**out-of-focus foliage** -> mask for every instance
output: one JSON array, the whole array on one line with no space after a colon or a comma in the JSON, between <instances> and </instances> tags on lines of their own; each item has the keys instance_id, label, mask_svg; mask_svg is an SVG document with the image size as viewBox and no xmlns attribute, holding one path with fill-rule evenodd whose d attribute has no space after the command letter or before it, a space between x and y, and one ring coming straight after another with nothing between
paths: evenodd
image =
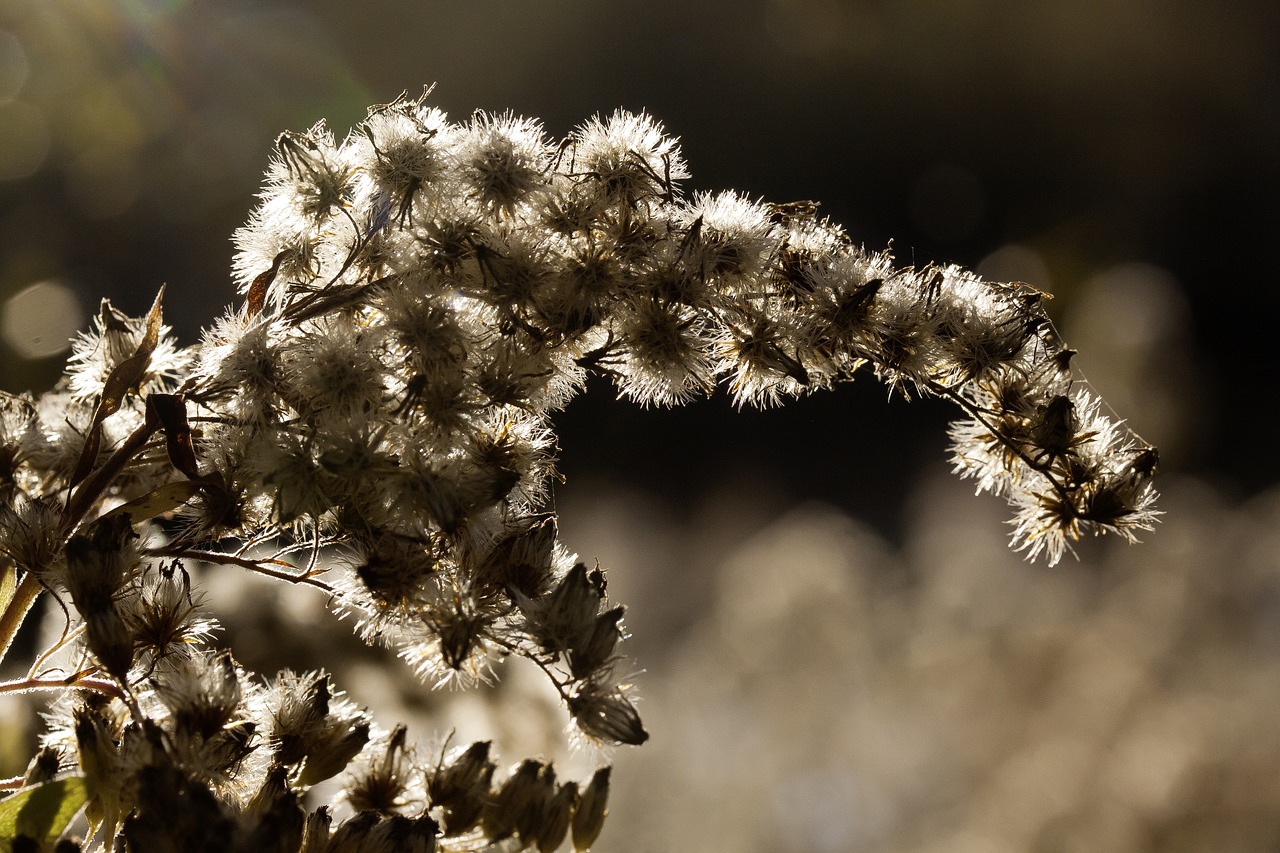
<instances>
[{"instance_id":1,"label":"out-of-focus foliage","mask_svg":"<svg viewBox=\"0 0 1280 853\"><path fill-rule=\"evenodd\" d=\"M1274 767L1280 752L1280 729L1272 712L1280 698L1280 568L1275 561L1279 497L1274 491L1236 508L1196 481L1180 482L1168 496L1167 524L1140 549L1101 548L1051 571L1031 569L1002 553L1000 536L990 534L993 511L942 478L920 485L906 543L900 548L828 506L800 506L727 552L703 596L673 571L664 590L701 614L667 647L645 649L644 709L655 736L649 748L622 765L610 837L656 850L681 845L708 851L1190 851L1225 843L1240 851L1274 850L1280 817ZM601 507L597 502L585 525L641 515L634 506ZM704 542L710 531L676 527L664 533ZM636 614L658 604L628 588ZM663 534L637 531L637 543ZM679 554L696 561L696 547Z\"/></svg>"}]
</instances>

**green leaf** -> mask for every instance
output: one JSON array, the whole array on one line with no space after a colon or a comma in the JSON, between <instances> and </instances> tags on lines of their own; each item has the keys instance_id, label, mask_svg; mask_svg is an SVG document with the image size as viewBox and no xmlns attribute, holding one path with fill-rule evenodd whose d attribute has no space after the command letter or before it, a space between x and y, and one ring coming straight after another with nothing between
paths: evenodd
<instances>
[{"instance_id":1,"label":"green leaf","mask_svg":"<svg viewBox=\"0 0 1280 853\"><path fill-rule=\"evenodd\" d=\"M204 487L201 483L190 481L179 481L162 485L146 494L119 506L104 514L98 521L102 521L119 515L130 514L133 523L137 524L167 512L175 510L197 495Z\"/></svg>"},{"instance_id":2,"label":"green leaf","mask_svg":"<svg viewBox=\"0 0 1280 853\"><path fill-rule=\"evenodd\" d=\"M89 799L84 777L70 777L21 790L0 802L0 853L11 853L15 838L21 834L34 839L44 848L50 848Z\"/></svg>"}]
</instances>

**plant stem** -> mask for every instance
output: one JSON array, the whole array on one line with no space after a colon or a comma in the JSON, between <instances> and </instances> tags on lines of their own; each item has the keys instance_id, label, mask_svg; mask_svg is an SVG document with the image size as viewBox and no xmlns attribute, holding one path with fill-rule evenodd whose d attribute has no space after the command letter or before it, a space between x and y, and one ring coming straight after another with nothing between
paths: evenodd
<instances>
[{"instance_id":1,"label":"plant stem","mask_svg":"<svg viewBox=\"0 0 1280 853\"><path fill-rule=\"evenodd\" d=\"M92 690L113 697L124 699L126 695L114 681L84 677L68 679L42 679L30 678L0 683L0 694L19 693L40 690L60 690L75 689Z\"/></svg>"},{"instance_id":2,"label":"plant stem","mask_svg":"<svg viewBox=\"0 0 1280 853\"><path fill-rule=\"evenodd\" d=\"M2 663L18 631L35 601L43 590L43 588L33 573L27 571L17 585L12 599L0 615L0 663Z\"/></svg>"},{"instance_id":3,"label":"plant stem","mask_svg":"<svg viewBox=\"0 0 1280 853\"><path fill-rule=\"evenodd\" d=\"M325 582L315 579L313 573L305 572L301 574L271 569L262 562L213 551L207 551L180 547L174 548L163 547L145 550L147 556L159 556L184 557L214 564L235 565L264 575L296 584L303 584L316 587L330 594L334 593L334 588Z\"/></svg>"}]
</instances>

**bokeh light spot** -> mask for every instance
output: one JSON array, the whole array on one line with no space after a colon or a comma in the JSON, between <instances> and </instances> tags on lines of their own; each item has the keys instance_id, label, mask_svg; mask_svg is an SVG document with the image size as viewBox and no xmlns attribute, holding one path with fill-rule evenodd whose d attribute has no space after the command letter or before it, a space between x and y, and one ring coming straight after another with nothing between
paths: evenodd
<instances>
[{"instance_id":1,"label":"bokeh light spot","mask_svg":"<svg viewBox=\"0 0 1280 853\"><path fill-rule=\"evenodd\" d=\"M0 105L9 102L19 94L27 79L29 68L25 50L17 37L6 31L0 29Z\"/></svg>"},{"instance_id":2,"label":"bokeh light spot","mask_svg":"<svg viewBox=\"0 0 1280 853\"><path fill-rule=\"evenodd\" d=\"M57 281L42 281L25 288L6 300L0 310L0 336L20 356L27 359L47 358L68 350L71 338L83 324L84 313L77 296L71 288Z\"/></svg>"},{"instance_id":3,"label":"bokeh light spot","mask_svg":"<svg viewBox=\"0 0 1280 853\"><path fill-rule=\"evenodd\" d=\"M1007 244L992 252L982 259L976 267L976 272L986 280L1004 282L1022 282L1047 292L1052 292L1052 282L1048 268L1040 253L1028 247L1017 244Z\"/></svg>"},{"instance_id":4,"label":"bokeh light spot","mask_svg":"<svg viewBox=\"0 0 1280 853\"><path fill-rule=\"evenodd\" d=\"M44 162L50 148L50 135L44 116L39 110L24 102L16 100L0 104L0 180L12 180L26 177L36 172Z\"/></svg>"}]
</instances>

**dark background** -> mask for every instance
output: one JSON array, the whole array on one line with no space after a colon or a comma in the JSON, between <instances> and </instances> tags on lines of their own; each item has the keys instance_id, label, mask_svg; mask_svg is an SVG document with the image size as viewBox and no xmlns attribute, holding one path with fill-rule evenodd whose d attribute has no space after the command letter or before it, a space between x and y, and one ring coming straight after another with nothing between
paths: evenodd
<instances>
[{"instance_id":1,"label":"dark background","mask_svg":"<svg viewBox=\"0 0 1280 853\"><path fill-rule=\"evenodd\" d=\"M900 263L954 262L1052 291L1051 309L1094 384L1164 453L1165 467L1206 477L1230 494L1245 497L1280 478L1280 462L1267 437L1275 434L1272 340L1278 305L1275 252L1280 192L1280 8L1272 1L1113 0L959 3L948 0L781 0L620 3L523 0L460 2L283 2L144 0L116 3L0 0L0 300L50 280L78 296L83 326L102 295L136 315L167 282L166 317L186 343L234 297L228 277L232 233L249 212L276 133L326 119L340 136L374 104L434 82L433 101L459 120L476 108L538 116L555 138L597 112L647 109L680 139L693 175L686 189L734 189L772 201L812 199L870 249L891 245ZM884 389L870 378L774 411L739 415L723 396L677 411L643 411L597 386L557 420L566 482L619 479L680 506L716 482L760 490L780 506L806 497L828 500L894 533L907 483L921 468L944 468L946 406L928 401L886 403ZM64 354L24 360L6 341L0 388L45 388L57 377ZM1147 345L1140 353L1107 343L1145 323ZM1128 364L1126 391L1108 391L1114 369Z\"/></svg>"}]
</instances>

